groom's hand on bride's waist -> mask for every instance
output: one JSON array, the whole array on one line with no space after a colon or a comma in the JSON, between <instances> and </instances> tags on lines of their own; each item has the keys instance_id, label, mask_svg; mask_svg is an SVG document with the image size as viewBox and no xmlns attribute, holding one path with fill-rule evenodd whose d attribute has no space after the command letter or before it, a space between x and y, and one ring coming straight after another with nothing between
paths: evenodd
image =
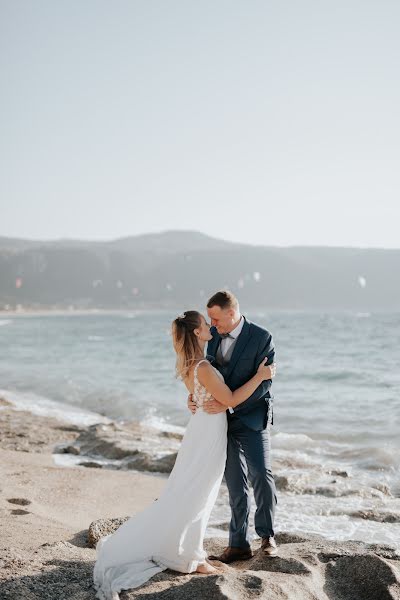
<instances>
[{"instance_id":1,"label":"groom's hand on bride's waist","mask_svg":"<svg viewBox=\"0 0 400 600\"><path fill-rule=\"evenodd\" d=\"M226 407L215 399L211 399L203 404L203 411L204 411L210 414L217 414L226 411ZM192 414L195 414L197 407L196 403L192 400L193 395L189 393L187 403L188 407Z\"/></svg>"},{"instance_id":2,"label":"groom's hand on bride's waist","mask_svg":"<svg viewBox=\"0 0 400 600\"><path fill-rule=\"evenodd\" d=\"M203 403L203 411L207 412L209 414L217 414L223 412L227 410L226 406L214 399L211 399Z\"/></svg>"}]
</instances>

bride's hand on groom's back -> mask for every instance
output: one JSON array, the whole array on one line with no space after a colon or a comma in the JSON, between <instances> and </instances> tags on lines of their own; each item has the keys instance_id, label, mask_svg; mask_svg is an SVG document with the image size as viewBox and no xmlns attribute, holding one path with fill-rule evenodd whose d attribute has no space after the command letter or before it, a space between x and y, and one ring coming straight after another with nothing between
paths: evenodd
<instances>
[{"instance_id":1,"label":"bride's hand on groom's back","mask_svg":"<svg viewBox=\"0 0 400 600\"><path fill-rule=\"evenodd\" d=\"M193 413L191 414L195 414L197 407L194 401L193 400L193 395L189 393L187 403L189 410Z\"/></svg>"},{"instance_id":2,"label":"bride's hand on groom's back","mask_svg":"<svg viewBox=\"0 0 400 600\"><path fill-rule=\"evenodd\" d=\"M257 370L258 374L262 376L264 381L265 380L271 379L275 376L276 372L276 364L275 362L267 366L265 363L268 359L268 357L265 357L261 362Z\"/></svg>"}]
</instances>

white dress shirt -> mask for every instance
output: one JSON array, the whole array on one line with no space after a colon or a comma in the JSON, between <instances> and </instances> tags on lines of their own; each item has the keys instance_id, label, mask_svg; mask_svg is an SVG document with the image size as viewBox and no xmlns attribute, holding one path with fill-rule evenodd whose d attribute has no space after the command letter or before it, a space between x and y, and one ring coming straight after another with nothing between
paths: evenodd
<instances>
[{"instance_id":1,"label":"white dress shirt","mask_svg":"<svg viewBox=\"0 0 400 600\"><path fill-rule=\"evenodd\" d=\"M224 357L229 348L234 341L239 335L240 334L244 324L244 318L242 315L236 328L229 332L230 337L223 338L221 341L221 350L223 357Z\"/></svg>"},{"instance_id":2,"label":"white dress shirt","mask_svg":"<svg viewBox=\"0 0 400 600\"><path fill-rule=\"evenodd\" d=\"M223 358L234 341L240 334L244 324L244 318L242 315L238 324L235 329L230 332L229 333L231 337L226 337L221 340L221 351ZM228 407L230 414L234 413L234 409L232 407Z\"/></svg>"}]
</instances>

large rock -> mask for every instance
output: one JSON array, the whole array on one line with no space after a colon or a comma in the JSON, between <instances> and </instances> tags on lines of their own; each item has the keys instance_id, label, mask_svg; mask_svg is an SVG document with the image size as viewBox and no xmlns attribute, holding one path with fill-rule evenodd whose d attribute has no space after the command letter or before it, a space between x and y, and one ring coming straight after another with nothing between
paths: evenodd
<instances>
[{"instance_id":1,"label":"large rock","mask_svg":"<svg viewBox=\"0 0 400 600\"><path fill-rule=\"evenodd\" d=\"M255 598L269 600L400 600L400 555L393 547L381 545L368 545L361 542L333 542L316 535L306 536L289 533L281 533L276 535L279 546L279 557L268 558L259 548L261 542L255 541L252 545L254 555L252 559L227 565L213 562L221 567L217 575L182 574L167 570L157 575L138 588L121 592L121 600L145 599L150 600L185 600L192 598L203 600L249 600ZM100 537L114 532L128 517L120 519L99 520L91 524L89 538L94 546ZM208 554L219 554L227 545L227 539L214 538L205 540L205 548Z\"/></svg>"},{"instance_id":2,"label":"large rock","mask_svg":"<svg viewBox=\"0 0 400 600\"><path fill-rule=\"evenodd\" d=\"M379 511L374 509L366 510L361 510L350 513L351 517L380 522L387 523L400 523L400 513L398 512Z\"/></svg>"},{"instance_id":3,"label":"large rock","mask_svg":"<svg viewBox=\"0 0 400 600\"><path fill-rule=\"evenodd\" d=\"M135 422L123 424L112 423L106 424L95 424L88 427L80 434L72 444L68 443L59 445L54 451L58 452L67 453L90 458L91 466L96 459L108 466L114 468L132 469L140 471L145 471L165 473L170 473L175 463L177 452L182 436L178 433L163 432L151 427L145 426Z\"/></svg>"},{"instance_id":4,"label":"large rock","mask_svg":"<svg viewBox=\"0 0 400 600\"><path fill-rule=\"evenodd\" d=\"M88 530L88 535L87 537L89 546L95 548L100 538L113 533L127 520L129 519L129 515L125 517L120 517L108 519L99 519L91 523Z\"/></svg>"},{"instance_id":5,"label":"large rock","mask_svg":"<svg viewBox=\"0 0 400 600\"><path fill-rule=\"evenodd\" d=\"M222 572L217 575L186 575L165 571L156 576L140 588L121 592L121 600L143 599L150 600L186 600L190 598L205 600L249 600L255 598L269 600L400 600L400 584L399 557L394 549L382 546L369 547L364 544L355 542L335 543L316 536L308 537L286 534L281 534L280 555L274 558L268 558L259 549L259 542L253 542L254 557L249 560L222 566ZM220 552L226 545L226 539L207 539L204 545L209 554Z\"/></svg>"},{"instance_id":6,"label":"large rock","mask_svg":"<svg viewBox=\"0 0 400 600\"><path fill-rule=\"evenodd\" d=\"M282 533L276 536L279 542L280 556L272 559L261 555L258 541L252 545L256 555L250 560L223 566L219 575L182 574L167 570L157 575L138 588L121 592L121 600L283 600L400 600L399 557L391 547L351 542L335 543L316 536L301 536L289 533ZM34 551L9 549L0 552L0 598L10 600L94 600L93 576L94 550L78 543L75 538L43 544ZM221 538L205 539L205 547L208 553L219 553L225 546L226 540ZM112 533L111 528L123 523L126 518L98 522L98 535Z\"/></svg>"}]
</instances>

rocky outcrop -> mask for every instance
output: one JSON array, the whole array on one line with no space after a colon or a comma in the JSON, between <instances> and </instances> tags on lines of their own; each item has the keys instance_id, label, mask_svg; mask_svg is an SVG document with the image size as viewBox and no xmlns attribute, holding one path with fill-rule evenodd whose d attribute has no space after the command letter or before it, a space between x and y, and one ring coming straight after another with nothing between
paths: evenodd
<instances>
[{"instance_id":1,"label":"rocky outcrop","mask_svg":"<svg viewBox=\"0 0 400 600\"><path fill-rule=\"evenodd\" d=\"M222 566L221 574L208 576L196 575L181 575L168 571L159 574L146 584L145 591L146 600L177 600L191 598L237 600L263 599L270 600L400 600L400 584L399 557L393 550L383 546L369 547L364 544L354 542L336 543L315 537L305 538L277 536L280 549L280 556L273 558L266 557L259 549L259 543L253 543L254 556L251 560ZM204 542L209 554L221 551L226 544L224 540L215 539ZM144 590L139 588L121 593L121 600L130 600L143 598Z\"/></svg>"},{"instance_id":2,"label":"rocky outcrop","mask_svg":"<svg viewBox=\"0 0 400 600\"><path fill-rule=\"evenodd\" d=\"M189 598L227 600L248 600L252 599L281 600L400 600L400 555L393 547L381 545L370 545L359 542L332 542L318 536L301 536L297 534L281 533L276 536L279 547L279 556L274 558L267 557L260 549L259 540L252 544L254 555L252 559L227 565L216 562L212 563L220 568L218 575L180 574L167 570L157 575L140 588L120 592L121 600L130 600L146 598L146 600L185 600ZM114 532L127 518L96 521L89 527L89 539L93 545L104 535ZM219 554L226 545L226 540L218 538L204 540L208 554Z\"/></svg>"},{"instance_id":3,"label":"rocky outcrop","mask_svg":"<svg viewBox=\"0 0 400 600\"><path fill-rule=\"evenodd\" d=\"M66 453L81 456L83 460L78 463L84 466L95 466L96 458L108 467L114 468L133 469L139 471L170 473L175 463L177 452L182 437L179 433L163 431L134 422L123 424L112 423L106 424L101 423L92 425L83 430L73 443L59 444L54 451L58 453ZM91 461L87 461L85 457L89 457Z\"/></svg>"},{"instance_id":4,"label":"rocky outcrop","mask_svg":"<svg viewBox=\"0 0 400 600\"><path fill-rule=\"evenodd\" d=\"M88 532L87 541L89 546L95 548L100 538L113 533L127 520L129 519L129 515L125 517L121 517L109 519L99 519L91 523L89 527Z\"/></svg>"},{"instance_id":5,"label":"rocky outcrop","mask_svg":"<svg viewBox=\"0 0 400 600\"><path fill-rule=\"evenodd\" d=\"M369 510L361 510L350 513L350 517L357 518L379 522L388 523L400 523L400 513L396 512L380 511L371 509Z\"/></svg>"},{"instance_id":6,"label":"rocky outcrop","mask_svg":"<svg viewBox=\"0 0 400 600\"><path fill-rule=\"evenodd\" d=\"M35 452L40 453L51 452L55 444L60 442L60 440L65 440L66 445L70 445L73 440L77 437L79 433L84 431L85 427L80 427L73 424L63 422L55 418L39 415L35 415L28 411L14 409L14 405L10 402L3 398L0 398L0 448L7 450L13 450L27 452Z\"/></svg>"}]
</instances>

